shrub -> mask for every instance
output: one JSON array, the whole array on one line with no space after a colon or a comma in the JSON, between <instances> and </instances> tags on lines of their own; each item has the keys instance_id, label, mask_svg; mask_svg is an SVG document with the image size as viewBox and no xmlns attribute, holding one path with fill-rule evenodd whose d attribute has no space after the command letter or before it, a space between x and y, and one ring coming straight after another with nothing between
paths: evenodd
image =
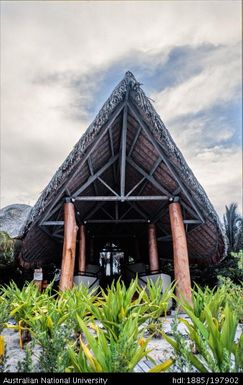
<instances>
[{"instance_id":1,"label":"shrub","mask_svg":"<svg viewBox=\"0 0 243 385\"><path fill-rule=\"evenodd\" d=\"M143 357L147 355L149 351L146 350L148 342L142 338L138 339L140 334L138 324L138 315L127 319L120 328L120 332L118 336L113 333L103 331L97 327L96 330L96 336L92 335L83 321L78 316L78 321L86 339L86 344L80 335L80 347L77 353L74 347L69 347L68 352L70 362L67 370L74 372L131 372L136 365Z\"/></svg>"},{"instance_id":2,"label":"shrub","mask_svg":"<svg viewBox=\"0 0 243 385\"><path fill-rule=\"evenodd\" d=\"M189 347L185 338L181 336L181 340L173 339L169 337L163 332L162 333L165 339L171 344L174 349L177 358L180 354L186 362L199 372L235 372L242 371L242 356L243 338L242 334L239 341L235 342L236 332L238 323L238 319L234 311L227 303L222 312L219 312L217 318L214 317L208 305L204 306L204 322L200 320L188 306L184 306L184 310L190 318L190 322L184 319L180 320L186 325L188 335L194 347L193 350Z\"/></svg>"}]
</instances>

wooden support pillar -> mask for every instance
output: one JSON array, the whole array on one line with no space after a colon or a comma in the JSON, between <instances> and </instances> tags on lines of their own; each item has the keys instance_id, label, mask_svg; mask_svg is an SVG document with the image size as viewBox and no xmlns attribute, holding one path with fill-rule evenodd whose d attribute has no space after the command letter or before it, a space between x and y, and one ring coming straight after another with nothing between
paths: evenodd
<instances>
[{"instance_id":1,"label":"wooden support pillar","mask_svg":"<svg viewBox=\"0 0 243 385\"><path fill-rule=\"evenodd\" d=\"M81 225L79 228L79 251L78 268L79 272L85 272L86 262L86 238L85 225Z\"/></svg>"},{"instance_id":2,"label":"wooden support pillar","mask_svg":"<svg viewBox=\"0 0 243 385\"><path fill-rule=\"evenodd\" d=\"M67 200L64 204L64 237L63 252L61 270L61 274L59 288L63 291L72 288L73 282L75 259L76 246L77 232L78 228L76 224L75 213L75 209L73 203Z\"/></svg>"},{"instance_id":3,"label":"wooden support pillar","mask_svg":"<svg viewBox=\"0 0 243 385\"><path fill-rule=\"evenodd\" d=\"M150 271L152 271L154 272L159 270L159 266L158 249L156 235L156 228L155 224L150 224L152 223L148 224L148 237L149 255L149 259Z\"/></svg>"},{"instance_id":4,"label":"wooden support pillar","mask_svg":"<svg viewBox=\"0 0 243 385\"><path fill-rule=\"evenodd\" d=\"M173 246L174 269L174 273L175 279L177 283L176 289L176 293L179 298L182 297L191 303L191 284L188 253L186 235L183 220L181 208L179 201L177 200L170 203L169 208L170 221L171 225Z\"/></svg>"}]
</instances>

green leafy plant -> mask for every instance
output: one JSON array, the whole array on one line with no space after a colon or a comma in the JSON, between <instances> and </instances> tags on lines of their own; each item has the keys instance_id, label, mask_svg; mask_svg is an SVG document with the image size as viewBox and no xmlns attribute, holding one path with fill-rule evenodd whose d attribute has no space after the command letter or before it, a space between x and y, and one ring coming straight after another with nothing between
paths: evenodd
<instances>
[{"instance_id":1,"label":"green leafy plant","mask_svg":"<svg viewBox=\"0 0 243 385\"><path fill-rule=\"evenodd\" d=\"M145 306L144 312L148 315L148 329L150 333L158 337L162 335L158 331L162 326L162 322L158 317L165 316L170 306L170 302L174 296L173 291L174 293L175 284L171 283L164 291L163 288L163 282L161 278L158 278L155 282L150 279L147 280L147 284L145 289L140 289L141 294L144 306Z\"/></svg>"},{"instance_id":2,"label":"green leafy plant","mask_svg":"<svg viewBox=\"0 0 243 385\"><path fill-rule=\"evenodd\" d=\"M50 297L49 300L35 308L33 316L28 318L28 322L32 337L36 344L40 345L42 349L42 353L40 356L39 362L41 371L46 372L63 372L66 364L66 346L71 338L73 337L73 325L72 318L69 318L69 314L66 310L65 303L57 299Z\"/></svg>"},{"instance_id":3,"label":"green leafy plant","mask_svg":"<svg viewBox=\"0 0 243 385\"><path fill-rule=\"evenodd\" d=\"M16 240L12 239L6 232L0 231L0 268L4 268L6 267L14 264L15 256L15 248Z\"/></svg>"},{"instance_id":4,"label":"green leafy plant","mask_svg":"<svg viewBox=\"0 0 243 385\"><path fill-rule=\"evenodd\" d=\"M0 373L3 372L7 372L9 367L9 365L7 363L8 358L6 344L4 338L4 336L0 335Z\"/></svg>"},{"instance_id":5,"label":"green leafy plant","mask_svg":"<svg viewBox=\"0 0 243 385\"><path fill-rule=\"evenodd\" d=\"M227 302L234 310L234 311L241 322L243 322L243 287L241 282L241 285L235 284L231 279L227 277L219 276L218 278L219 290L221 289L224 293L225 303Z\"/></svg>"},{"instance_id":6,"label":"green leafy plant","mask_svg":"<svg viewBox=\"0 0 243 385\"><path fill-rule=\"evenodd\" d=\"M15 282L11 281L10 284L2 289L3 297L7 300L10 305L10 311L9 316L15 318L16 322L23 321L23 320L27 321L28 317L33 313L36 306L39 306L39 302L44 300L44 296L39 291L37 287L33 282L29 283L26 283L22 289L18 288Z\"/></svg>"},{"instance_id":7,"label":"green leafy plant","mask_svg":"<svg viewBox=\"0 0 243 385\"><path fill-rule=\"evenodd\" d=\"M227 292L225 287L217 288L210 289L210 287L200 288L196 283L192 292L192 304L182 298L180 300L176 299L179 303L185 310L187 309L195 314L195 316L199 318L203 323L205 319L205 307L208 306L211 312L213 317L218 317L221 308L225 305L226 301Z\"/></svg>"},{"instance_id":8,"label":"green leafy plant","mask_svg":"<svg viewBox=\"0 0 243 385\"><path fill-rule=\"evenodd\" d=\"M25 344L24 350L25 354L24 359L18 361L17 366L17 371L23 373L30 373L34 371L33 358L33 346L34 348L33 340L30 344L26 345Z\"/></svg>"},{"instance_id":9,"label":"green leafy plant","mask_svg":"<svg viewBox=\"0 0 243 385\"><path fill-rule=\"evenodd\" d=\"M5 325L9 318L10 308L10 304L8 300L2 295L0 295L0 334L1 334L5 326Z\"/></svg>"},{"instance_id":10,"label":"green leafy plant","mask_svg":"<svg viewBox=\"0 0 243 385\"><path fill-rule=\"evenodd\" d=\"M94 317L102 323L105 328L115 336L119 336L121 326L128 318L137 317L139 325L143 323L147 317L145 314L149 304L142 304L143 292L140 293L135 300L134 298L138 291L137 279L131 282L130 286L126 288L125 284L119 280L115 283L113 282L110 288L107 289L107 293L103 290L101 290L101 297L94 302L89 304L89 308Z\"/></svg>"},{"instance_id":11,"label":"green leafy plant","mask_svg":"<svg viewBox=\"0 0 243 385\"><path fill-rule=\"evenodd\" d=\"M125 321L120 329L119 337L113 334L115 333L107 333L99 328L97 327L95 336L91 333L83 321L78 317L79 324L84 334L86 341L86 343L80 335L80 348L77 353L73 347L69 347L68 351L70 362L67 370L75 372L131 372L139 361L149 353L147 349L148 340L139 337L138 316L137 314L135 317L131 317Z\"/></svg>"},{"instance_id":12,"label":"green leafy plant","mask_svg":"<svg viewBox=\"0 0 243 385\"><path fill-rule=\"evenodd\" d=\"M179 322L178 313L176 312L171 326L171 330L174 340L173 344L174 350L174 368L179 372L193 372L193 366L190 359L191 350L189 349L188 348L188 341L185 340L184 336L180 333L179 328ZM172 339L171 342L172 344Z\"/></svg>"},{"instance_id":13,"label":"green leafy plant","mask_svg":"<svg viewBox=\"0 0 243 385\"><path fill-rule=\"evenodd\" d=\"M186 326L188 331L188 335L195 348L196 355L192 350L188 348L185 339L182 350L180 343L179 345L177 340L169 337L162 331L163 336L173 347L177 355L182 354L185 359L197 370L200 372L237 372L242 370L242 364L240 350L242 347L242 335L237 343L235 341L236 331L238 323L238 320L232 308L227 303L222 312L220 313L218 318L214 317L207 304L204 309L205 322L202 322L188 307L184 307L185 311L190 318L190 322L184 319L180 319Z\"/></svg>"},{"instance_id":14,"label":"green leafy plant","mask_svg":"<svg viewBox=\"0 0 243 385\"><path fill-rule=\"evenodd\" d=\"M56 300L56 304L57 308L63 312L63 313L68 315L69 322L69 326L73 328L74 332L77 333L80 331L79 324L77 320L77 315L84 320L89 320L92 318L92 314L90 312L90 306L96 302L98 297L84 285L80 285L78 286L74 286L71 290L67 290L63 292L59 293L58 299Z\"/></svg>"}]
</instances>

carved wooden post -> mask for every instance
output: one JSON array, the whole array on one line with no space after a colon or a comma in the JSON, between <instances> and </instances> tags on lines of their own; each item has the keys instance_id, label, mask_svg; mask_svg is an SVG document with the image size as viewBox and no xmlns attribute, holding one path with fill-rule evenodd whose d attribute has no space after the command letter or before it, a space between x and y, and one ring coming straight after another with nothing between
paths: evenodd
<instances>
[{"instance_id":1,"label":"carved wooden post","mask_svg":"<svg viewBox=\"0 0 243 385\"><path fill-rule=\"evenodd\" d=\"M158 251L156 235L156 228L155 224L148 224L148 239L149 253L149 257L150 271L158 271L159 269L159 264Z\"/></svg>"},{"instance_id":2,"label":"carved wooden post","mask_svg":"<svg viewBox=\"0 0 243 385\"><path fill-rule=\"evenodd\" d=\"M85 271L86 261L86 238L85 229L85 225L81 225L79 229L79 251L78 268L79 272L83 272Z\"/></svg>"},{"instance_id":3,"label":"carved wooden post","mask_svg":"<svg viewBox=\"0 0 243 385\"><path fill-rule=\"evenodd\" d=\"M183 297L191 303L191 284L188 253L186 235L183 220L181 208L179 201L173 201L169 206L169 211L172 234L173 246L174 269L174 273L175 279L177 283L176 289L176 293L178 297Z\"/></svg>"},{"instance_id":4,"label":"carved wooden post","mask_svg":"<svg viewBox=\"0 0 243 385\"><path fill-rule=\"evenodd\" d=\"M77 232L78 228L76 224L74 204L70 200L66 200L64 204L64 235L63 254L62 259L61 274L59 287L61 291L72 288L75 262L76 240L77 236Z\"/></svg>"}]
</instances>

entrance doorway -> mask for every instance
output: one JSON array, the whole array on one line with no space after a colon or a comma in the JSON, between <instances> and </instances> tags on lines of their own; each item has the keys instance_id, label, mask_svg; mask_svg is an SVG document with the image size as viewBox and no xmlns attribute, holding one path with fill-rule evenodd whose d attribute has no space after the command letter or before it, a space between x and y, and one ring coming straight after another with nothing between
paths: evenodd
<instances>
[{"instance_id":1,"label":"entrance doorway","mask_svg":"<svg viewBox=\"0 0 243 385\"><path fill-rule=\"evenodd\" d=\"M123 276L124 270L124 257L125 253L118 245L112 242L107 242L104 246L99 253L99 263L101 271L101 280L100 282L102 287L104 288L112 283L112 281L116 281L118 278Z\"/></svg>"}]
</instances>

